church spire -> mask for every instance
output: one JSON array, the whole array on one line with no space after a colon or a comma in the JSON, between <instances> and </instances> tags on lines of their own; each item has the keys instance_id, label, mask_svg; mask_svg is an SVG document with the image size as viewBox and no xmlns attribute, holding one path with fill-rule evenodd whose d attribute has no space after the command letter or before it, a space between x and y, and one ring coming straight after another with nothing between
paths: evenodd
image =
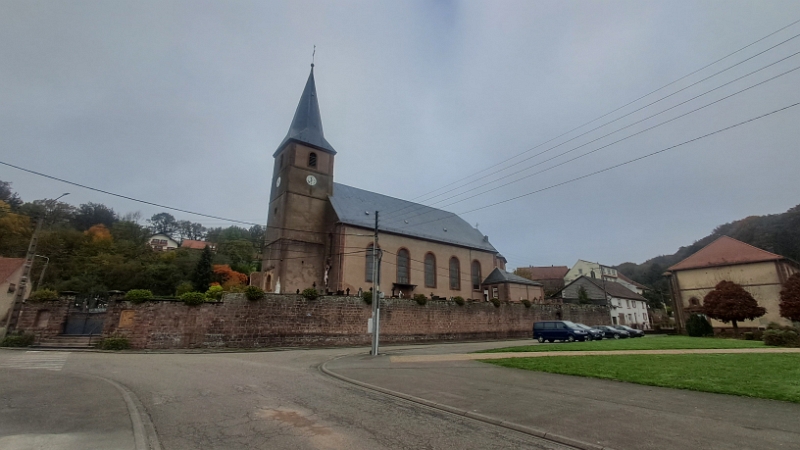
<instances>
[{"instance_id":1,"label":"church spire","mask_svg":"<svg viewBox=\"0 0 800 450\"><path fill-rule=\"evenodd\" d=\"M317 97L314 76L314 65L312 62L310 74L302 94L289 130L286 136L279 146L274 155L275 157L289 141L294 141L311 146L331 154L337 154L333 148L327 141L324 136L321 117Z\"/></svg>"}]
</instances>

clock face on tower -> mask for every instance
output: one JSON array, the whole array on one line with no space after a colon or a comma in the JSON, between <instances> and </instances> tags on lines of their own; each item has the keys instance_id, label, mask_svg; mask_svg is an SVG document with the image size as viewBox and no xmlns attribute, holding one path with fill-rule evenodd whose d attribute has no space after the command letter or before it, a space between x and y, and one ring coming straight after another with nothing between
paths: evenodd
<instances>
[{"instance_id":1,"label":"clock face on tower","mask_svg":"<svg viewBox=\"0 0 800 450\"><path fill-rule=\"evenodd\" d=\"M311 186L312 186L316 185L317 181L317 179L312 175L308 175L306 179L306 182Z\"/></svg>"}]
</instances>

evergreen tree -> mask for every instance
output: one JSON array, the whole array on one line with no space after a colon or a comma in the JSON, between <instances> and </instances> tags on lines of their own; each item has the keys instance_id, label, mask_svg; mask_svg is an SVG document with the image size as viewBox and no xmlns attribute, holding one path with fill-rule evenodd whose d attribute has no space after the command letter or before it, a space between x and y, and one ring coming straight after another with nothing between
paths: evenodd
<instances>
[{"instance_id":1,"label":"evergreen tree","mask_svg":"<svg viewBox=\"0 0 800 450\"><path fill-rule=\"evenodd\" d=\"M195 291L200 292L204 292L208 289L213 277L213 273L212 262L213 256L210 249L207 245L204 249L198 262L192 277L192 281Z\"/></svg>"}]
</instances>

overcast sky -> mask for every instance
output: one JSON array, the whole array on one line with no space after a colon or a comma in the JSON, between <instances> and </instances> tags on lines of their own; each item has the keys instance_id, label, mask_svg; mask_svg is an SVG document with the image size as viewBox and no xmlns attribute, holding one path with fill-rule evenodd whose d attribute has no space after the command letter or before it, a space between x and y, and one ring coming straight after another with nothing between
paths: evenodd
<instances>
[{"instance_id":1,"label":"overcast sky","mask_svg":"<svg viewBox=\"0 0 800 450\"><path fill-rule=\"evenodd\" d=\"M265 224L274 152L288 129L308 73L313 44L317 46L315 74L326 139L337 149L335 178L338 182L410 200L452 183L445 191L490 173L476 173L500 162L505 170L424 203L460 213L540 189L680 143L800 101L800 69L674 121L542 173L537 172L697 108L800 65L800 54L596 142L585 144L799 51L800 37L611 124L555 148L549 148L687 86L800 33L800 23L613 114L507 162L502 162L613 110L800 19L799 1L520 1L288 2L246 1L3 1L0 9L0 160L121 194L194 211ZM670 253L710 233L716 225L751 215L778 213L800 203L800 106L605 173L462 216L482 231L514 267L528 265L572 265L578 258L614 264ZM0 180L10 181L26 202L70 192L69 203L103 202L121 213L140 211L145 218L162 210L51 181L0 165ZM176 217L223 227L229 223L176 213ZM458 200L517 179L521 181L455 204ZM446 198L478 186L460 197Z\"/></svg>"}]
</instances>

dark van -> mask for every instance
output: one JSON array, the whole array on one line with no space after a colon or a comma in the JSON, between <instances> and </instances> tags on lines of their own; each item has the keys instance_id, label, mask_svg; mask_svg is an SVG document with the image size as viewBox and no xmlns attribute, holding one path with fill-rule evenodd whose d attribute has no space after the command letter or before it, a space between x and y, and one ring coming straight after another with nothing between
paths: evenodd
<instances>
[{"instance_id":1,"label":"dark van","mask_svg":"<svg viewBox=\"0 0 800 450\"><path fill-rule=\"evenodd\" d=\"M533 339L537 340L541 343L545 341L552 342L556 340L567 341L571 342L578 341L584 341L589 339L589 335L587 331L582 329L572 322L568 321L542 321L540 322L535 322L533 328Z\"/></svg>"}]
</instances>

